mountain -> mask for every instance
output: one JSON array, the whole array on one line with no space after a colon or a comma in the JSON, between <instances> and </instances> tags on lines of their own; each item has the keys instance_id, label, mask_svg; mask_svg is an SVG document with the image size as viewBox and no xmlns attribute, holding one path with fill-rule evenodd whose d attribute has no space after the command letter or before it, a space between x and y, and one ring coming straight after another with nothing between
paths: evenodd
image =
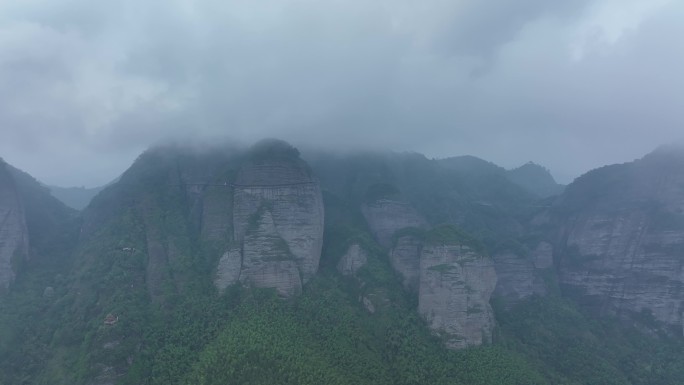
<instances>
[{"instance_id":1,"label":"mountain","mask_svg":"<svg viewBox=\"0 0 684 385\"><path fill-rule=\"evenodd\" d=\"M19 270L27 268L31 265L58 262L76 242L77 217L75 212L51 196L49 190L29 175L0 160L0 288L7 288Z\"/></svg>"},{"instance_id":2,"label":"mountain","mask_svg":"<svg viewBox=\"0 0 684 385\"><path fill-rule=\"evenodd\" d=\"M556 256L562 288L570 296L602 315L608 314L635 321L645 322L651 327L665 326L680 337L684 331L684 302L684 269L684 149L675 147L663 147L634 162L604 167L590 172L577 179L553 206L550 213L559 226Z\"/></svg>"},{"instance_id":3,"label":"mountain","mask_svg":"<svg viewBox=\"0 0 684 385\"><path fill-rule=\"evenodd\" d=\"M528 162L520 167L507 171L506 176L513 182L538 196L545 198L562 193L564 186L557 183L554 179L549 170L532 162Z\"/></svg>"},{"instance_id":4,"label":"mountain","mask_svg":"<svg viewBox=\"0 0 684 385\"><path fill-rule=\"evenodd\" d=\"M684 377L684 342L681 337L680 218L684 194L681 176L684 150L663 148L635 162L596 169L579 178L557 196L544 198L511 180L506 170L473 156L434 160L415 153L368 152L342 153L304 152L278 140L265 140L249 148L221 144L206 148L172 145L146 150L116 182L104 188L81 213L64 206L33 178L7 165L0 172L0 214L9 219L0 226L0 250L11 275L0 297L0 385L9 384L389 384L674 384Z\"/></svg>"}]
</instances>

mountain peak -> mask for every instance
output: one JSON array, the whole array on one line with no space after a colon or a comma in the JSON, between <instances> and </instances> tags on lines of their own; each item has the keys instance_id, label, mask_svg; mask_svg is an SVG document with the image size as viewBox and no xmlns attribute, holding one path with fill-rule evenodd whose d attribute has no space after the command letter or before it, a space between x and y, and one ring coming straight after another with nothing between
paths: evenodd
<instances>
[{"instance_id":1,"label":"mountain peak","mask_svg":"<svg viewBox=\"0 0 684 385\"><path fill-rule=\"evenodd\" d=\"M546 197L559 194L563 191L563 185L558 184L553 177L548 169L531 161L529 161L523 165L514 169L509 170L505 173L508 179L540 197Z\"/></svg>"}]
</instances>

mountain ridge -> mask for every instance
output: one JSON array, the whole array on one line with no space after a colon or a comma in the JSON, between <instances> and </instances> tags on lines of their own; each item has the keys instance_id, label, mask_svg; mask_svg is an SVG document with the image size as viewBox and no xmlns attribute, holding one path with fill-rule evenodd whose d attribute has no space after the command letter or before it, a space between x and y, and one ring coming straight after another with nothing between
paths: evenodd
<instances>
[{"instance_id":1,"label":"mountain ridge","mask_svg":"<svg viewBox=\"0 0 684 385\"><path fill-rule=\"evenodd\" d=\"M662 282L653 286L658 300L629 301L615 307L610 290L582 294L588 283L575 278L580 275L604 279L580 244L593 229L595 214L605 223L623 223L631 217L620 216L634 203L659 201L670 215L652 231L655 237L677 231L684 193L678 189L677 178L654 184L662 175L679 176L679 166L666 167L674 158L648 155L641 161L597 170L579 178L559 196L541 200L507 178L503 169L469 158L455 169L416 154L301 155L285 142L266 141L250 149L217 148L204 152L182 146L153 148L143 153L118 181L102 191L80 215L64 207L34 182L23 185L32 214L54 205L42 222L47 230L28 240L56 246L60 227L66 230L59 252L31 244L40 257L18 273L15 283L0 300L0 359L0 384L27 377L30 383L108 384L113 383L220 383L231 371L238 378L287 383L288 375L303 384L308 376L340 383L448 383L464 384L649 383L647 365L624 366L625 357L606 351L618 347L651 364L659 365L665 353L654 353L659 345L675 362L660 374L665 384L683 372L684 356L676 355L678 340L667 342L656 337L679 320L660 311L677 300L677 281L625 276L625 282ZM283 377L253 371L254 365L275 365ZM586 354L555 360L567 344ZM670 263L673 250L650 251L649 256ZM642 271L678 271L676 266L642 265ZM551 315L556 312L576 320L574 327ZM591 342L591 338L609 335L616 341ZM545 326L535 314L544 314L552 323ZM539 335L560 340L540 341L527 333ZM303 249L313 250L311 257L297 257ZM35 320L36 308L49 316ZM596 254L610 263L614 254ZM572 342L563 339L564 330L574 336ZM592 324L594 319L607 323L606 328ZM627 191L624 200L611 195ZM309 208L321 206L320 216ZM655 213L649 205L643 215ZM358 373L344 372L351 365Z\"/></svg>"}]
</instances>

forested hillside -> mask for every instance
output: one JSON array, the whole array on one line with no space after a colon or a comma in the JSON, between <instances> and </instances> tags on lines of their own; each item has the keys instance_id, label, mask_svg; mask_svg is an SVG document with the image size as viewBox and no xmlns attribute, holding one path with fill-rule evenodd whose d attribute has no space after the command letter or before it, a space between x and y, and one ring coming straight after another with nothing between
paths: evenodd
<instances>
[{"instance_id":1,"label":"forested hillside","mask_svg":"<svg viewBox=\"0 0 684 385\"><path fill-rule=\"evenodd\" d=\"M604 279L594 260L616 261L615 240L603 249L582 242L596 215L622 223L610 215L635 211L632 205L659 202L647 215L651 238L662 236L675 246L684 195L678 186L680 167L662 167L678 160L678 156L650 156L636 163L595 171L574 182L559 198L545 198L510 179L498 166L470 156L435 161L414 153L302 153L283 141L264 141L248 149L226 145L204 148L169 146L152 148L141 155L119 180L107 187L80 213L65 207L31 177L3 164L11 176L0 180L19 195L28 234L28 253L13 257L14 279L0 296L0 384L474 384L528 385L679 384L684 376L684 342L671 319L635 300L615 305L613 291L594 290L576 277L583 272ZM634 256L655 261L681 260L676 247ZM650 191L649 166L655 163L662 172L659 180L676 181ZM633 271L639 280L653 277L646 264L638 270L619 270L628 289ZM676 286L662 279L651 282L656 294ZM634 185L632 198L617 202L614 193ZM666 298L681 317L681 295ZM653 242L642 242L652 251Z\"/></svg>"}]
</instances>

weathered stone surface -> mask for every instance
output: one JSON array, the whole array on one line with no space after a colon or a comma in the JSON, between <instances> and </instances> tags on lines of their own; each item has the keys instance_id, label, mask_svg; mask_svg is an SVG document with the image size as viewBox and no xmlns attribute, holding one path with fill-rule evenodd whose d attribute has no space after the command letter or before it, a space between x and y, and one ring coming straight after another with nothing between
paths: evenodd
<instances>
[{"instance_id":1,"label":"weathered stone surface","mask_svg":"<svg viewBox=\"0 0 684 385\"><path fill-rule=\"evenodd\" d=\"M682 332L684 289L684 149L673 152L660 150L632 163L606 167L591 172L575 181L561 198L557 215L562 224L560 251L560 281L565 292L600 314L610 314L631 319L649 317Z\"/></svg>"},{"instance_id":2,"label":"weathered stone surface","mask_svg":"<svg viewBox=\"0 0 684 385\"><path fill-rule=\"evenodd\" d=\"M354 276L360 268L366 265L367 261L367 253L363 250L359 244L353 244L349 246L347 251L340 259L337 265L337 270L342 274L348 276Z\"/></svg>"},{"instance_id":3,"label":"weathered stone surface","mask_svg":"<svg viewBox=\"0 0 684 385\"><path fill-rule=\"evenodd\" d=\"M322 197L319 184L311 175L305 163L300 160L264 160L250 162L241 169L235 185L233 211L234 237L237 242L242 242L252 217L260 207L266 206L272 217L276 233L283 239L293 256L304 284L317 272L322 247L324 214Z\"/></svg>"},{"instance_id":4,"label":"weathered stone surface","mask_svg":"<svg viewBox=\"0 0 684 385\"><path fill-rule=\"evenodd\" d=\"M649 228L650 214L643 212L630 210L618 215L589 215L576 221L569 233L561 270L561 282L566 288L573 289L572 295L580 295L583 302L601 313L628 315L645 311L652 314L653 318L666 324L682 327L684 271L684 231L654 231Z\"/></svg>"},{"instance_id":5,"label":"weathered stone surface","mask_svg":"<svg viewBox=\"0 0 684 385\"><path fill-rule=\"evenodd\" d=\"M535 270L532 260L516 254L512 252L501 252L493 255L494 264L497 277L497 283L494 296L503 300L506 305L512 304L521 299L531 296L534 292Z\"/></svg>"},{"instance_id":6,"label":"weathered stone surface","mask_svg":"<svg viewBox=\"0 0 684 385\"><path fill-rule=\"evenodd\" d=\"M534 267L537 269L546 269L554 267L553 254L553 246L549 242L541 241L533 251L532 255Z\"/></svg>"},{"instance_id":7,"label":"weathered stone surface","mask_svg":"<svg viewBox=\"0 0 684 385\"><path fill-rule=\"evenodd\" d=\"M390 262L394 270L402 276L402 285L408 290L417 293L420 274L420 256L422 249L422 242L417 238L411 235L406 235L398 238L394 246L390 252Z\"/></svg>"},{"instance_id":8,"label":"weathered stone surface","mask_svg":"<svg viewBox=\"0 0 684 385\"><path fill-rule=\"evenodd\" d=\"M280 295L288 297L300 293L302 286L302 281L296 258L290 250L287 244L280 236L276 228L273 216L269 210L263 208L261 213L253 227L248 229L244 237L242 271L240 275L240 281L258 287L275 288Z\"/></svg>"},{"instance_id":9,"label":"weathered stone surface","mask_svg":"<svg viewBox=\"0 0 684 385\"><path fill-rule=\"evenodd\" d=\"M229 286L239 281L242 264L242 254L240 248L235 248L227 251L223 254L219 262L214 283L217 288L221 291L225 290Z\"/></svg>"},{"instance_id":10,"label":"weathered stone surface","mask_svg":"<svg viewBox=\"0 0 684 385\"><path fill-rule=\"evenodd\" d=\"M491 259L477 254L467 247L458 245L426 245L421 252L418 311L425 319L432 330L443 338L447 347L456 349L490 343L494 324L494 317L489 301L496 284L496 273Z\"/></svg>"},{"instance_id":11,"label":"weathered stone surface","mask_svg":"<svg viewBox=\"0 0 684 385\"><path fill-rule=\"evenodd\" d=\"M516 303L520 300L528 297L534 294L539 295L545 295L547 291L546 283L544 281L543 274L549 273L554 274L546 271L553 267L552 245L547 242L542 241L537 246L529 255L522 256L510 251L506 251L494 254L492 258L493 259L497 277L497 284L493 296L503 300L506 306L512 305Z\"/></svg>"},{"instance_id":12,"label":"weathered stone surface","mask_svg":"<svg viewBox=\"0 0 684 385\"><path fill-rule=\"evenodd\" d=\"M203 192L201 216L201 234L203 239L213 241L225 241L232 238L233 222L232 211L233 207L232 196L229 186L208 186Z\"/></svg>"},{"instance_id":13,"label":"weathered stone surface","mask_svg":"<svg viewBox=\"0 0 684 385\"><path fill-rule=\"evenodd\" d=\"M362 205L362 212L372 232L379 244L388 249L392 247L392 237L398 230L410 227L423 228L427 227L427 223L423 217L409 204L401 201L386 199L380 199L372 203Z\"/></svg>"},{"instance_id":14,"label":"weathered stone surface","mask_svg":"<svg viewBox=\"0 0 684 385\"><path fill-rule=\"evenodd\" d=\"M15 274L12 268L12 258L26 258L28 251L28 234L24 212L20 198L13 178L4 162L0 158L0 288L7 288L13 280Z\"/></svg>"}]
</instances>

